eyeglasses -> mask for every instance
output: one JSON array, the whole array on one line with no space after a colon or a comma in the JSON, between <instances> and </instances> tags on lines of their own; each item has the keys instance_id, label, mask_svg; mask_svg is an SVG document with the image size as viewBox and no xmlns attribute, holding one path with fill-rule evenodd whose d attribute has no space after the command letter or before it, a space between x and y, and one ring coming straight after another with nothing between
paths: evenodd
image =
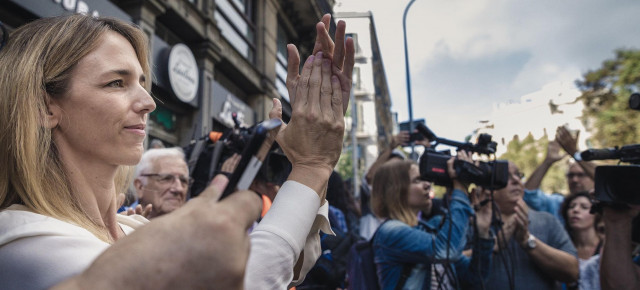
<instances>
[{"instance_id":1,"label":"eyeglasses","mask_svg":"<svg viewBox=\"0 0 640 290\"><path fill-rule=\"evenodd\" d=\"M182 186L185 187L189 186L193 183L193 179L192 178L181 175L165 174L141 174L141 176L154 178L154 180L163 185L169 185L174 183L176 178L177 179L178 179Z\"/></svg>"},{"instance_id":2,"label":"eyeglasses","mask_svg":"<svg viewBox=\"0 0 640 290\"><path fill-rule=\"evenodd\" d=\"M570 173L566 174L566 176L568 179L571 179L575 177L579 178L583 178L587 176L586 175L585 173Z\"/></svg>"},{"instance_id":3,"label":"eyeglasses","mask_svg":"<svg viewBox=\"0 0 640 290\"><path fill-rule=\"evenodd\" d=\"M517 178L521 180L523 180L525 176L525 174L518 171L514 171L516 172L509 172L509 177L512 177Z\"/></svg>"}]
</instances>

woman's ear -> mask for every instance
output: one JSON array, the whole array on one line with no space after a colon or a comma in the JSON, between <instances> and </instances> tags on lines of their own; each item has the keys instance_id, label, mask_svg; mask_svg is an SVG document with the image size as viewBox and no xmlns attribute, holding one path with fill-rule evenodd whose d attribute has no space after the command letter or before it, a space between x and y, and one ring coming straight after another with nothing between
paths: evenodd
<instances>
[{"instance_id":1,"label":"woman's ear","mask_svg":"<svg viewBox=\"0 0 640 290\"><path fill-rule=\"evenodd\" d=\"M61 108L57 103L55 99L50 96L48 96L47 105L47 112L45 116L44 117L44 124L42 125L48 129L52 129L58 126L60 122L62 114L62 110Z\"/></svg>"}]
</instances>

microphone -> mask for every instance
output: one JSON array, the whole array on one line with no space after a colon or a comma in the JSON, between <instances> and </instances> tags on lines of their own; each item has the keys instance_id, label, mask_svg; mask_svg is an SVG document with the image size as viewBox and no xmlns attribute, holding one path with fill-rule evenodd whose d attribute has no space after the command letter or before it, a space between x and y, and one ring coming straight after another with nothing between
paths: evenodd
<instances>
[{"instance_id":1,"label":"microphone","mask_svg":"<svg viewBox=\"0 0 640 290\"><path fill-rule=\"evenodd\" d=\"M621 155L620 156L620 151L616 148L607 148L605 149L589 149L584 151L579 154L580 158L578 161L582 160L585 161L597 160L614 159L620 159Z\"/></svg>"}]
</instances>

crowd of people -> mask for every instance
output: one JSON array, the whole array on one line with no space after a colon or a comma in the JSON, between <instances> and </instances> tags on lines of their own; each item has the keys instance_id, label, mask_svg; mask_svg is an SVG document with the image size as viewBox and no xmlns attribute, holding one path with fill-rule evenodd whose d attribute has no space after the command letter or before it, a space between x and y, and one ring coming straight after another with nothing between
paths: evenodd
<instances>
[{"instance_id":1,"label":"crowd of people","mask_svg":"<svg viewBox=\"0 0 640 290\"><path fill-rule=\"evenodd\" d=\"M355 50L353 41L345 36L345 22L339 21L333 41L328 32L330 16L326 14L316 26L316 45L300 69L301 60L295 45L288 45L287 87L293 108L290 122L280 128L276 139L282 154L290 164L284 180L273 180L259 174L249 189L220 200L237 155L226 160L204 191L192 199L189 192L193 179L181 148L144 148L146 120L156 106L151 96L147 41L141 29L117 19L77 15L38 19L15 30L0 55L0 186L0 289L172 288L257 289L349 289L351 281L346 272L352 258L348 250L361 240L372 245L379 288L386 289L640 289L640 266L632 260L631 222L639 209L604 207L602 213L593 213L595 164L583 161L570 162L566 176L569 194L545 193L539 187L550 166L578 151L576 139L563 127L558 128L555 140L549 143L545 159L526 180L515 163L508 162L508 182L504 188L492 190L471 184L459 177L453 162L475 163L472 152L460 151L448 161L447 173L453 182L441 198L434 198L431 182L424 180L417 163L406 159L399 147L409 141L409 132L399 132L366 173L356 194L334 169L342 150L344 119L350 93ZM282 104L275 98L269 118L282 118ZM132 188L133 201L125 202L126 188ZM429 139L417 143L429 148Z\"/></svg>"}]
</instances>

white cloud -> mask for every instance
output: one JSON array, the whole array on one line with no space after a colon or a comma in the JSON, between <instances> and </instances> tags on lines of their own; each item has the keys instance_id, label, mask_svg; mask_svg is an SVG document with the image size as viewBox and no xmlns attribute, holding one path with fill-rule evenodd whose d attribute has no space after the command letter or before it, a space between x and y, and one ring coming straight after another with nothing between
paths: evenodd
<instances>
[{"instance_id":1,"label":"white cloud","mask_svg":"<svg viewBox=\"0 0 640 290\"><path fill-rule=\"evenodd\" d=\"M442 127L441 132L451 132L450 138L459 139L478 126L479 116L489 114L494 103L518 99L522 96L542 89L545 84L556 82L572 83L588 70L598 68L603 61L614 56L613 51L618 48L640 48L640 39L635 31L640 24L640 0L570 0L562 1L548 0L526 1L491 0L459 0L437 1L417 0L411 7L407 19L410 65L415 119L426 117L428 124L435 123ZM398 111L400 121L408 119L402 23L402 14L409 1L355 0L337 0L342 3L335 11L372 11L375 21L393 101L393 110Z\"/></svg>"}]
</instances>

